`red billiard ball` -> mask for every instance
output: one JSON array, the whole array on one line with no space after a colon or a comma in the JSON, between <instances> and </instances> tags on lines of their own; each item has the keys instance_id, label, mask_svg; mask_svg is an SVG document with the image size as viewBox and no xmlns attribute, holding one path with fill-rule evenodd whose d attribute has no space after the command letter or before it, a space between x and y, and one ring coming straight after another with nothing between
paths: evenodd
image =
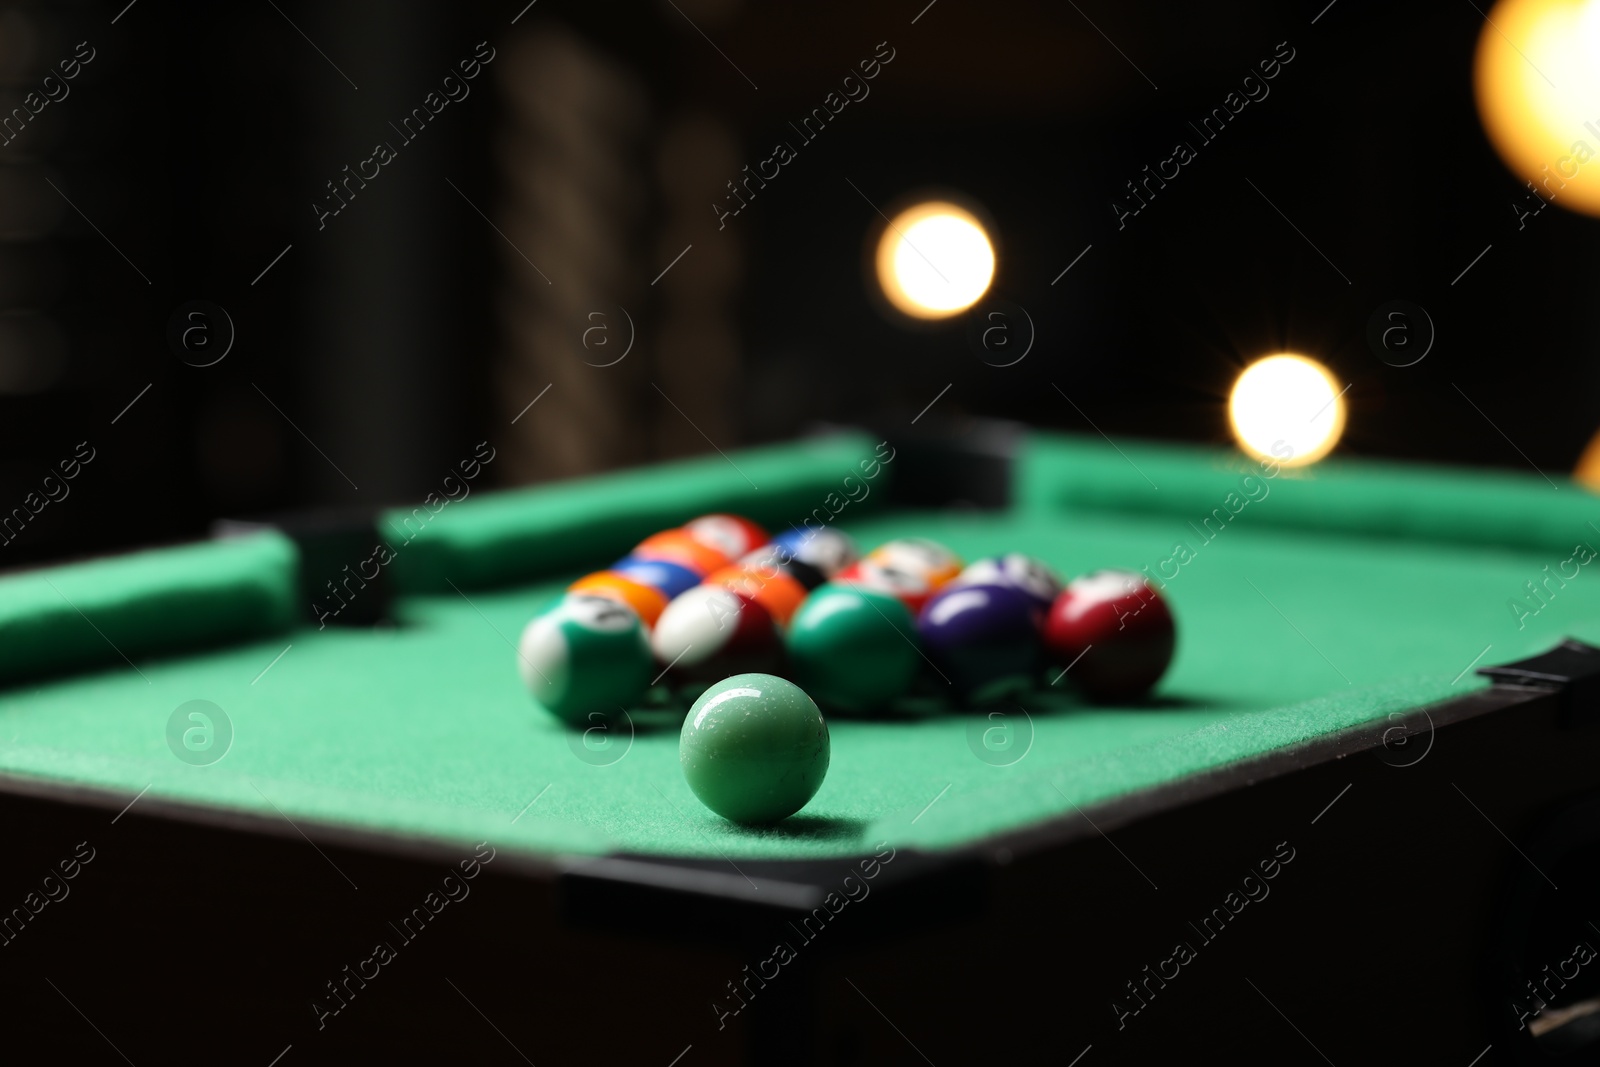
<instances>
[{"instance_id":1,"label":"red billiard ball","mask_svg":"<svg viewBox=\"0 0 1600 1067\"><path fill-rule=\"evenodd\" d=\"M1157 683L1171 662L1175 646L1175 623L1167 603L1140 573L1104 569L1072 580L1053 602L1042 632L1047 655L1059 670L1071 667L1065 678L1096 702L1129 701L1142 697Z\"/></svg>"},{"instance_id":2,"label":"red billiard ball","mask_svg":"<svg viewBox=\"0 0 1600 1067\"><path fill-rule=\"evenodd\" d=\"M769 536L763 528L742 516L717 513L702 516L684 524L683 531L696 541L721 552L731 560L738 559L769 542Z\"/></svg>"},{"instance_id":3,"label":"red billiard ball","mask_svg":"<svg viewBox=\"0 0 1600 1067\"><path fill-rule=\"evenodd\" d=\"M863 558L838 573L832 580L845 585L888 594L901 601L916 616L937 590L925 574L878 560Z\"/></svg>"},{"instance_id":4,"label":"red billiard ball","mask_svg":"<svg viewBox=\"0 0 1600 1067\"><path fill-rule=\"evenodd\" d=\"M661 614L649 638L659 669L670 670L670 680L698 696L705 686L730 675L750 672L775 673L781 670L784 652L781 632L768 610L758 602L720 584L701 584L686 591L673 600Z\"/></svg>"}]
</instances>

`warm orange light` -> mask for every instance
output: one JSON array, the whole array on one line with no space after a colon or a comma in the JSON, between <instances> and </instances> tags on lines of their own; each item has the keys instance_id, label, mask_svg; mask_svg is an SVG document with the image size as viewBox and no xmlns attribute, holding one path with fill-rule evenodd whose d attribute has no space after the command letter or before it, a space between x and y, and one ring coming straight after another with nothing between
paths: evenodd
<instances>
[{"instance_id":1,"label":"warm orange light","mask_svg":"<svg viewBox=\"0 0 1600 1067\"><path fill-rule=\"evenodd\" d=\"M898 311L919 319L941 319L957 314L975 304L987 291L995 271L995 255L987 233L974 215L957 205L939 200L916 205L894 217L879 239L876 254L877 276L884 293Z\"/></svg>"},{"instance_id":2,"label":"warm orange light","mask_svg":"<svg viewBox=\"0 0 1600 1067\"><path fill-rule=\"evenodd\" d=\"M1491 9L1480 33L1475 64L1475 85L1478 108L1486 132L1501 157L1519 177L1534 184L1537 194L1563 208L1600 216L1600 0L1502 0Z\"/></svg>"},{"instance_id":3,"label":"warm orange light","mask_svg":"<svg viewBox=\"0 0 1600 1067\"><path fill-rule=\"evenodd\" d=\"M1307 465L1323 458L1334 448L1342 434L1346 417L1342 387L1323 365L1306 357L1285 353L1262 358L1249 366L1238 378L1230 395L1229 414L1237 441L1245 451L1258 458L1271 458L1286 466Z\"/></svg>"}]
</instances>

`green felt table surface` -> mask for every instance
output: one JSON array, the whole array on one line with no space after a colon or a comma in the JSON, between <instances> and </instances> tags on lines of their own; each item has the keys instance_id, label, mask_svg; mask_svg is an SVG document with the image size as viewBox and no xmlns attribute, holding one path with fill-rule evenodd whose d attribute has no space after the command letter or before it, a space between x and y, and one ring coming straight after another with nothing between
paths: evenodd
<instances>
[{"instance_id":1,"label":"green felt table surface","mask_svg":"<svg viewBox=\"0 0 1600 1067\"><path fill-rule=\"evenodd\" d=\"M1140 446L1120 455L1094 442L1038 437L1024 448L1014 507L1004 512L888 510L871 501L843 509L837 524L868 546L896 536L934 537L969 558L1009 551L1032 553L1070 575L1103 566L1167 568L1167 595L1179 623L1178 657L1151 704L1127 708L1085 707L1063 690L1044 690L1009 710L1011 727L1032 742L1009 767L979 760L969 743L974 713L931 709L868 721L832 716L832 765L822 789L800 815L772 829L737 828L699 805L678 769L678 725L669 715L641 711L627 753L603 766L574 754L574 735L532 704L516 673L513 644L531 613L580 573L610 561L604 553L580 566L566 540L543 579L496 584L485 571L457 590L414 592L397 601L394 624L372 629L284 627L215 647L120 659L55 676L18 678L0 693L0 771L293 819L452 842L484 840L541 854L595 855L620 850L685 856L795 858L848 854L889 839L898 847L950 848L1061 815L1079 807L1482 687L1468 664L1502 662L1541 651L1564 635L1600 639L1600 577L1586 564L1537 602L1524 589L1570 558L1577 541L1599 542L1596 500L1569 483L1357 464L1257 479L1266 491L1207 532L1197 526L1251 468L1229 452ZM203 768L180 763L167 748L166 720L182 702L212 700L230 717L236 738L224 759ZM491 500L494 523L516 530L511 503ZM429 571L449 577L449 546L434 549ZM276 567L281 547L258 551L258 568ZM732 490L718 482L718 507L738 506ZM871 443L851 438L844 452L871 455ZM476 528L478 551L494 552L494 538ZM790 488L801 505L812 488L801 479ZM703 509L685 492L681 520ZM1517 596L1540 610L1520 615L1509 604ZM1189 549L1185 563L1169 563L1179 542ZM1317 521L1319 498L1339 512Z\"/></svg>"}]
</instances>

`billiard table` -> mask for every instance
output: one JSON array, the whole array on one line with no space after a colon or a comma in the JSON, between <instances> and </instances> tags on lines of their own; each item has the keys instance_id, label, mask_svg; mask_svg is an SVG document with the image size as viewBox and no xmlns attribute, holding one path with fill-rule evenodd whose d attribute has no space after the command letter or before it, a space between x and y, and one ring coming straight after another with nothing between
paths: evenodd
<instances>
[{"instance_id":1,"label":"billiard table","mask_svg":"<svg viewBox=\"0 0 1600 1067\"><path fill-rule=\"evenodd\" d=\"M1600 579L1586 572L1600 542L1600 502L1568 480L1337 458L1297 470L1218 448L1074 437L978 422L940 437L834 430L796 441L525 489L474 489L466 463L424 501L380 512L224 524L214 539L0 576L0 815L8 842L0 903L8 1041L71 1062L347 1062L359 1056L534 1063L1147 1062L1207 1051L1264 1062L1540 1062L1594 1034L1600 935L1600 732ZM1151 697L1129 706L1092 706L1072 691L1071 670L1048 672L1035 693L992 708L963 708L931 690L873 717L830 716L832 768L805 810L768 829L730 825L698 804L677 766L682 706L653 699L588 732L561 725L529 701L513 649L525 621L578 575L604 567L649 533L722 509L769 525L835 525L868 546L898 536L933 537L967 557L1024 551L1070 575L1105 566L1143 571L1159 584L1179 623L1175 663Z\"/></svg>"}]
</instances>

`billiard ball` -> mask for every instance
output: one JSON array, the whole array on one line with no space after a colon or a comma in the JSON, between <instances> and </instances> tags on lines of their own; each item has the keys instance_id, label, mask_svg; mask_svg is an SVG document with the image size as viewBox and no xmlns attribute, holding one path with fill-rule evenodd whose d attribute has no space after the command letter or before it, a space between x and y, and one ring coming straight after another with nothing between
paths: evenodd
<instances>
[{"instance_id":1,"label":"billiard ball","mask_svg":"<svg viewBox=\"0 0 1600 1067\"><path fill-rule=\"evenodd\" d=\"M684 591L700 583L703 576L690 568L663 559L641 559L630 555L620 560L610 568L612 572L639 583L650 586L660 591L669 602Z\"/></svg>"},{"instance_id":2,"label":"billiard ball","mask_svg":"<svg viewBox=\"0 0 1600 1067\"><path fill-rule=\"evenodd\" d=\"M1168 604L1140 573L1104 569L1072 580L1055 601L1044 624L1043 637L1048 659L1067 672L1066 678L1095 701L1129 701L1143 696L1158 682L1170 663L1175 649L1175 623Z\"/></svg>"},{"instance_id":3,"label":"billiard ball","mask_svg":"<svg viewBox=\"0 0 1600 1067\"><path fill-rule=\"evenodd\" d=\"M868 554L867 559L923 576L931 589L936 589L954 578L962 569L962 560L945 546L926 538L908 538L888 541Z\"/></svg>"},{"instance_id":4,"label":"billiard ball","mask_svg":"<svg viewBox=\"0 0 1600 1067\"><path fill-rule=\"evenodd\" d=\"M751 552L736 562L739 566L758 571L763 575L779 572L787 574L797 581L809 592L827 581L827 576L819 569L813 565L795 558L784 548L775 543L770 543Z\"/></svg>"},{"instance_id":5,"label":"billiard ball","mask_svg":"<svg viewBox=\"0 0 1600 1067\"><path fill-rule=\"evenodd\" d=\"M592 712L611 717L639 699L646 692L655 669L644 625L634 610L610 598L571 592L531 620L521 634L517 651L519 672L536 701L556 717L571 725L584 725Z\"/></svg>"},{"instance_id":6,"label":"billiard ball","mask_svg":"<svg viewBox=\"0 0 1600 1067\"><path fill-rule=\"evenodd\" d=\"M703 692L689 710L680 735L680 764L690 789L707 808L733 822L756 825L778 822L803 808L821 788L831 759L828 727L816 703L798 685L766 673L742 673L725 679Z\"/></svg>"},{"instance_id":7,"label":"billiard ball","mask_svg":"<svg viewBox=\"0 0 1600 1067\"><path fill-rule=\"evenodd\" d=\"M786 635L791 676L823 706L851 712L878 711L909 691L922 661L918 650L916 622L908 607L887 593L829 582L812 592L792 618Z\"/></svg>"},{"instance_id":8,"label":"billiard ball","mask_svg":"<svg viewBox=\"0 0 1600 1067\"><path fill-rule=\"evenodd\" d=\"M647 628L651 628L669 601L665 594L655 587L639 582L628 576L612 571L601 571L583 577L568 587L569 592L582 593L614 599L632 608Z\"/></svg>"},{"instance_id":9,"label":"billiard ball","mask_svg":"<svg viewBox=\"0 0 1600 1067\"><path fill-rule=\"evenodd\" d=\"M790 618L809 592L808 588L792 574L781 568L766 568L737 563L712 573L705 580L706 584L719 585L731 589L765 608L780 626L788 624Z\"/></svg>"},{"instance_id":10,"label":"billiard ball","mask_svg":"<svg viewBox=\"0 0 1600 1067\"><path fill-rule=\"evenodd\" d=\"M916 616L936 590L922 573L903 569L896 565L868 558L860 560L839 572L832 580L838 583L886 593L901 601Z\"/></svg>"},{"instance_id":11,"label":"billiard ball","mask_svg":"<svg viewBox=\"0 0 1600 1067\"><path fill-rule=\"evenodd\" d=\"M786 553L789 559L810 565L820 572L825 578L830 578L860 559L859 549L852 538L840 531L827 527L814 530L808 528L785 531L774 538L772 544Z\"/></svg>"},{"instance_id":12,"label":"billiard ball","mask_svg":"<svg viewBox=\"0 0 1600 1067\"><path fill-rule=\"evenodd\" d=\"M953 580L953 584L970 585L1007 585L1025 592L1043 611L1048 611L1063 588L1060 578L1043 562L1020 553L1009 553L1002 556L981 559L970 564Z\"/></svg>"},{"instance_id":13,"label":"billiard ball","mask_svg":"<svg viewBox=\"0 0 1600 1067\"><path fill-rule=\"evenodd\" d=\"M943 588L929 600L917 620L923 648L941 675L963 698L979 704L1001 700L1027 690L1032 685L1038 666L1040 650L1039 627L1043 612L1025 592L1006 585L962 585Z\"/></svg>"},{"instance_id":14,"label":"billiard ball","mask_svg":"<svg viewBox=\"0 0 1600 1067\"><path fill-rule=\"evenodd\" d=\"M657 533L641 542L630 554L630 558L640 560L657 560L675 563L697 573L701 578L731 562L731 558L725 553L696 539L681 528Z\"/></svg>"},{"instance_id":15,"label":"billiard ball","mask_svg":"<svg viewBox=\"0 0 1600 1067\"><path fill-rule=\"evenodd\" d=\"M705 685L727 675L755 670L774 671L782 665L783 649L780 633L770 613L759 604L721 585L702 584L692 588L673 600L659 618L649 640L659 668L670 669L673 680L687 688Z\"/></svg>"},{"instance_id":16,"label":"billiard ball","mask_svg":"<svg viewBox=\"0 0 1600 1067\"><path fill-rule=\"evenodd\" d=\"M729 559L737 559L769 542L769 536L760 526L743 517L726 514L709 514L695 519L683 526L683 531L695 540L720 552Z\"/></svg>"}]
</instances>

